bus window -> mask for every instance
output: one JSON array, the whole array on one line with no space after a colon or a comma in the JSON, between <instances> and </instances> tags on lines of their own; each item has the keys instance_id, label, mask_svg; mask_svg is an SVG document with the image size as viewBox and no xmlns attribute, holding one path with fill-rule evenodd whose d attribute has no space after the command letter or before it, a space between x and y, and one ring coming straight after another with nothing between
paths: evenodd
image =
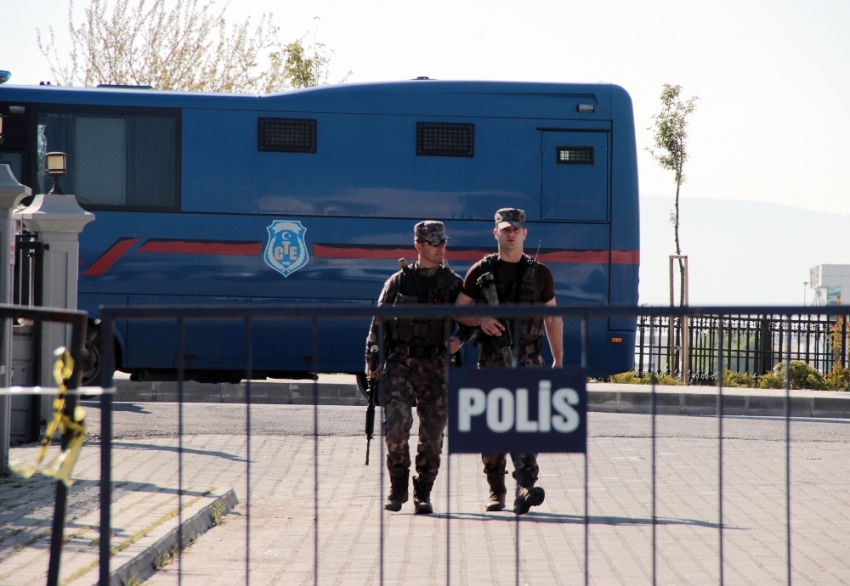
<instances>
[{"instance_id":1,"label":"bus window","mask_svg":"<svg viewBox=\"0 0 850 586\"><path fill-rule=\"evenodd\" d=\"M37 133L39 189L43 192L48 191L52 184L44 174L46 153L52 151L65 152L68 156L68 176L62 181L65 193L73 193L82 207L89 209L122 209L176 211L178 204L178 146L176 117L140 115L93 115L88 113L42 112L38 114Z\"/></svg>"}]
</instances>

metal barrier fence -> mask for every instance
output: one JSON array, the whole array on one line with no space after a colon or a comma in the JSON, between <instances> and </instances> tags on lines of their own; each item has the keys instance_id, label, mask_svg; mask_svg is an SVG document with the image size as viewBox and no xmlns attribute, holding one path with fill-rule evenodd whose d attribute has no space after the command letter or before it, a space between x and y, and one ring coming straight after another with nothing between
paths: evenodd
<instances>
[{"instance_id":1,"label":"metal barrier fence","mask_svg":"<svg viewBox=\"0 0 850 586\"><path fill-rule=\"evenodd\" d=\"M243 580L246 585L252 582L252 570L258 562L252 550L252 509L254 502L251 487L258 464L252 461L252 387L253 333L257 324L269 320L308 320L312 325L313 344L312 371L322 372L322 352L318 332L323 320L362 320L365 326L369 318L389 319L394 317L444 319L448 325L452 314L459 315L458 309L437 306L417 307L279 306L275 307L161 307L103 308L101 316L102 322L101 351L105 373L113 372L113 329L117 322L137 320L174 320L177 325L178 412L177 416L178 526L182 526L183 501L186 491L183 474L186 449L184 442L184 342L187 323L214 320L239 320L244 324L245 372L245 457L244 480L246 489L244 515L245 523ZM648 324L649 350L643 368L655 373L661 366L660 356L653 345L660 340L655 329L661 321L686 317L716 321L714 364L727 364L729 318L742 320L745 314L782 316L787 332L800 322L795 316L825 315L833 318L841 315L841 308L772 307L768 308L718 307L653 308L649 307L465 307L461 314L475 317L491 316L513 320L532 317L556 316L579 323L582 334L578 368L586 365L588 321L597 318L627 318L641 316L641 324ZM724 427L725 399L722 377L718 377L719 384L712 409L717 421L716 450L717 482L716 521L701 522L717 528L716 543L717 558L710 563L716 567L717 583L724 584L724 546L727 523L724 511ZM786 380L784 395L784 478L776 479L784 485L784 583L792 584L791 469L791 405L790 386ZM653 379L650 389L651 437L650 457L651 463L651 516L647 522L651 527L651 583L658 583L657 564L660 555L657 532L660 524L671 522L657 515L657 440L656 423L659 403ZM323 574L323 560L320 556L320 504L319 445L320 439L318 383L313 388L313 556L312 582L318 585ZM578 516L554 516L547 520L554 523L572 523L578 520L583 526L583 545L577 549L585 585L591 583L588 460L586 451L576 469L584 471L581 486L583 510ZM106 394L101 397L101 487L112 487L112 426L113 396ZM101 490L100 584L110 584L110 529L112 501L109 490ZM445 584L462 580L451 567L459 555L453 551L451 526L454 519L464 519L464 512L451 508L457 497L447 490L445 511ZM376 580L383 585L389 576L385 574L388 518L381 508L385 495L385 468L380 465L380 492L373 504L379 512L379 570ZM521 583L520 529L534 517L517 517L515 523L515 584ZM453 460L451 445L443 467L447 485L451 488ZM178 548L176 555L177 584L182 584L183 570L182 548ZM794 356L790 344L784 344L781 359L788 365ZM385 452L383 442L379 441L380 450L377 462L382 464ZM186 536L178 532L178 543L187 543ZM381 376L379 391L383 396L385 381ZM103 380L103 387L112 387L112 380ZM388 353L381 343L381 359Z\"/></svg>"},{"instance_id":2,"label":"metal barrier fence","mask_svg":"<svg viewBox=\"0 0 850 586\"><path fill-rule=\"evenodd\" d=\"M716 384L716 373L724 370L750 374L757 378L772 370L783 358L786 352L790 352L792 361L802 361L827 376L836 365L846 369L848 362L847 342L848 328L846 316L825 313L819 308L811 308L810 312L788 318L775 313L771 307L770 313L763 314L753 313L744 315L726 314L722 319L717 315L701 315L687 321L689 361L687 372L690 384ZM647 376L652 363L656 374L667 374L680 378L680 355L682 351L682 320L665 316L653 317L643 315L638 318L635 352L635 370L638 376ZM721 323L725 333L722 360L720 358L718 339Z\"/></svg>"},{"instance_id":3,"label":"metal barrier fence","mask_svg":"<svg viewBox=\"0 0 850 586\"><path fill-rule=\"evenodd\" d=\"M87 322L87 313L80 311L37 308L0 304L0 317L4 329L14 320L28 320L39 326L49 323L66 324L70 326L70 343L68 349L74 362L73 371L66 383L68 394L64 402L63 415L72 417L78 402L75 390L79 387L84 361L84 344ZM57 481L54 511L50 543L50 553L47 577L47 586L56 586L59 582L59 576L69 490L62 481ZM57 389L45 388L14 388L8 389L0 389L0 396L31 393L41 394L49 396L56 393ZM71 432L62 435L61 446L65 451L71 438ZM6 454L3 455L0 465L6 466ZM3 366L11 369L11 364ZM11 331L7 337L11 340ZM3 342L7 339L4 335Z\"/></svg>"}]
</instances>

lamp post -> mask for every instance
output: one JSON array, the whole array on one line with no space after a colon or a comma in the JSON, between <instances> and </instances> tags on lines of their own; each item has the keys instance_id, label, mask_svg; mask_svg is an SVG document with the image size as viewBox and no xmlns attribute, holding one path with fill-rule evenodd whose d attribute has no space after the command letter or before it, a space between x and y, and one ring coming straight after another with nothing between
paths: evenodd
<instances>
[{"instance_id":1,"label":"lamp post","mask_svg":"<svg viewBox=\"0 0 850 586\"><path fill-rule=\"evenodd\" d=\"M59 179L65 176L67 171L67 157L65 153L61 152L51 152L46 153L47 165L46 173L48 177L52 177L54 182L50 194L60 195L64 195L60 184Z\"/></svg>"},{"instance_id":2,"label":"lamp post","mask_svg":"<svg viewBox=\"0 0 850 586\"><path fill-rule=\"evenodd\" d=\"M806 288L808 284L808 281L804 281L803 283L804 287L803 292L803 306L806 306Z\"/></svg>"},{"instance_id":3,"label":"lamp post","mask_svg":"<svg viewBox=\"0 0 850 586\"><path fill-rule=\"evenodd\" d=\"M0 303L11 304L13 299L13 277L14 245L13 212L22 199L32 193L30 188L20 184L14 176L9 165L3 164L0 168ZM12 354L12 326L11 319L2 319L0 325L0 386L7 388L11 386ZM3 394L0 398L0 475L4 475L8 469L8 461L11 426L11 397Z\"/></svg>"}]
</instances>

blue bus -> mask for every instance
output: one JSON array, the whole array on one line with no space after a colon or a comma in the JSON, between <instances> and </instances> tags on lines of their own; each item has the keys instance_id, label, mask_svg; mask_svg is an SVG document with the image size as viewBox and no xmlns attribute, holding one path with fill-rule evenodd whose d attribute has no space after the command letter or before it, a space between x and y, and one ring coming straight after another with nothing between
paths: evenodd
<instances>
[{"instance_id":1,"label":"blue bus","mask_svg":"<svg viewBox=\"0 0 850 586\"><path fill-rule=\"evenodd\" d=\"M327 86L262 96L173 92L121 87L77 88L0 85L0 113L6 117L0 157L35 194L51 189L44 172L47 151L67 152L69 170L62 187L97 217L80 236L79 307L96 320L100 306L184 305L373 304L400 257L415 258L411 227L422 218L443 220L453 240L447 253L453 269L463 275L472 263L495 250L492 215L502 206L526 210L529 233L526 247L553 270L558 305L637 304L639 255L638 188L633 112L629 94L617 85L416 80ZM186 325L186 378L210 382L239 380L244 374L244 338L237 323L209 322ZM170 380L176 375L176 324L136 321L121 324L116 334L117 367L138 380ZM311 324L271 321L254 325L254 376L279 378L312 376ZM592 321L590 329L589 372L594 377L630 370L634 359L635 320ZM368 324L353 320L320 325L320 372L361 372ZM565 324L565 363L578 363L578 324Z\"/></svg>"}]
</instances>

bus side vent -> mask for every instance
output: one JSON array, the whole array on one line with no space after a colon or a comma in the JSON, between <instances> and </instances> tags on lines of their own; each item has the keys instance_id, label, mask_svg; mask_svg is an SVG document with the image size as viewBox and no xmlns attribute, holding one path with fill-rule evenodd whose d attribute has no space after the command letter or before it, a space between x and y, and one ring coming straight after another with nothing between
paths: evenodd
<instances>
[{"instance_id":1,"label":"bus side vent","mask_svg":"<svg viewBox=\"0 0 850 586\"><path fill-rule=\"evenodd\" d=\"M585 164L594 165L594 151L593 147L563 146L559 146L556 150L556 164Z\"/></svg>"},{"instance_id":2,"label":"bus side vent","mask_svg":"<svg viewBox=\"0 0 850 586\"><path fill-rule=\"evenodd\" d=\"M456 123L417 122L416 155L422 156L474 157L474 124Z\"/></svg>"},{"instance_id":3,"label":"bus side vent","mask_svg":"<svg viewBox=\"0 0 850 586\"><path fill-rule=\"evenodd\" d=\"M317 119L266 118L258 118L258 151L279 152L317 153Z\"/></svg>"}]
</instances>

